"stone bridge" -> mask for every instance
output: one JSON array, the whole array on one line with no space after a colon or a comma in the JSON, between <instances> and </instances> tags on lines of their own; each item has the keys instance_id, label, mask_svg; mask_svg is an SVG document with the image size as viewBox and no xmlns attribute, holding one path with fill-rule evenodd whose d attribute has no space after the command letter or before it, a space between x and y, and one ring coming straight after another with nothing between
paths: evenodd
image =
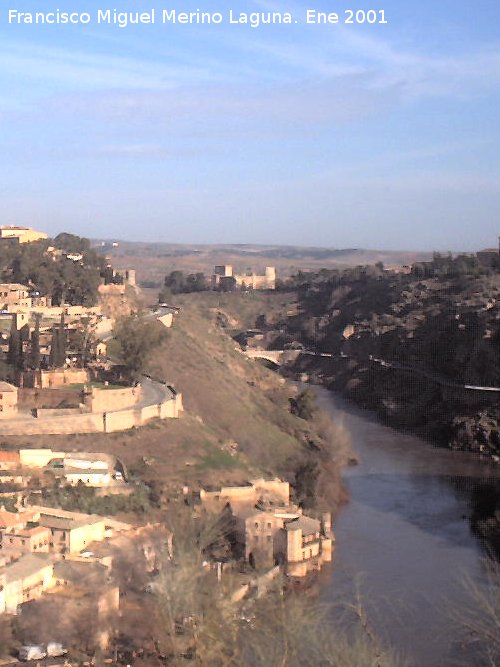
<instances>
[{"instance_id":1,"label":"stone bridge","mask_svg":"<svg viewBox=\"0 0 500 667\"><path fill-rule=\"evenodd\" d=\"M296 360L301 353L304 353L300 350L271 350L249 349L243 353L248 357L254 359L264 359L278 366L288 362L292 362Z\"/></svg>"},{"instance_id":2,"label":"stone bridge","mask_svg":"<svg viewBox=\"0 0 500 667\"><path fill-rule=\"evenodd\" d=\"M395 362L382 359L369 355L368 359L373 363L378 364L384 367L411 373L423 376L441 385L454 388L482 392L487 392L500 393L500 387L492 386L480 386L460 383L420 369ZM271 350L249 349L244 352L247 357L257 359L259 358L264 359L278 366L288 362L293 362L301 355L307 355L319 357L340 358L351 358L341 351L339 354L314 352L309 350Z\"/></svg>"}]
</instances>

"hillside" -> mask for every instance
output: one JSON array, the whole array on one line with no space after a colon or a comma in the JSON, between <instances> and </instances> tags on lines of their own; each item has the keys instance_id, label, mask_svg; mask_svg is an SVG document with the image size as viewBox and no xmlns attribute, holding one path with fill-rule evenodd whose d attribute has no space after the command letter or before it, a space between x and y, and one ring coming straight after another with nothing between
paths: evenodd
<instances>
[{"instance_id":1,"label":"hillside","mask_svg":"<svg viewBox=\"0 0 500 667\"><path fill-rule=\"evenodd\" d=\"M414 430L442 444L495 456L500 455L499 419L500 411L497 393L462 389L460 385L500 386L500 274L447 276L424 279L385 273L381 275L319 280L300 287L299 313L283 322L288 340L299 339L308 349L335 354L334 358L301 357L295 369L321 375L325 383L344 392L363 406L376 410L383 419L393 425Z\"/></svg>"},{"instance_id":2,"label":"hillside","mask_svg":"<svg viewBox=\"0 0 500 667\"><path fill-rule=\"evenodd\" d=\"M206 438L203 449L194 454L195 465L207 472L214 468L214 477L220 483L229 471L242 480L250 474L278 474L294 482L297 471L308 461L322 461L318 493L334 503L341 497L339 466L345 463L349 455L349 440L343 429L318 412L310 422L291 414L290 399L298 392L273 372L243 356L226 330L227 325L233 328L244 323L238 319L240 309L249 322L266 301L265 294L260 302L241 303L241 296L206 293L201 295L184 295L176 301L181 310L168 339L151 363L151 372L173 383L183 394L187 414L202 427Z\"/></svg>"},{"instance_id":3,"label":"hillside","mask_svg":"<svg viewBox=\"0 0 500 667\"><path fill-rule=\"evenodd\" d=\"M185 483L194 487L209 484L240 483L259 475L281 475L302 488L302 499L310 503L314 484L321 501L331 508L343 499L339 468L350 458L349 439L344 430L319 412L311 422L291 414L291 399L298 391L279 376L241 354L224 327L229 321L236 323L235 312L240 310L243 327L250 322L266 302L266 297L241 301L241 295L221 295L205 293L201 295L184 295L177 300L181 310L168 334L166 342L152 351L149 366L150 375L171 382L183 395L185 411L179 420L155 421L141 428L120 433L64 436L4 437L3 444L113 453L122 460L136 478L150 484L156 498L167 500L177 494ZM278 298L277 311L280 307L282 295ZM321 477L317 478L321 462Z\"/></svg>"}]
</instances>

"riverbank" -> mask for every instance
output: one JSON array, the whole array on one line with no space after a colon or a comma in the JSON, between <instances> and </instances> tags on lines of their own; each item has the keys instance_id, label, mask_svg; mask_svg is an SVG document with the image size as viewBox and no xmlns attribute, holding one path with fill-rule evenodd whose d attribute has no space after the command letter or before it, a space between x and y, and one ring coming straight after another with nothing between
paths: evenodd
<instances>
[{"instance_id":1,"label":"riverbank","mask_svg":"<svg viewBox=\"0 0 500 667\"><path fill-rule=\"evenodd\" d=\"M463 642L469 637L459 625L456 617L464 610L473 609L473 601L462 582L468 578L480 589L488 585L484 567L487 545L476 533L473 519L480 490L485 484L499 485L500 471L471 454L439 449L409 434L404 434L380 423L375 414L364 411L322 387L315 387L319 404L334 420L342 422L351 435L354 449L359 458L359 465L343 470L351 501L340 509L335 522L337 545L333 568L321 573L319 587L326 602L347 598L355 602L358 587L368 621L380 637L405 656L413 667L483 663L464 652Z\"/></svg>"}]
</instances>

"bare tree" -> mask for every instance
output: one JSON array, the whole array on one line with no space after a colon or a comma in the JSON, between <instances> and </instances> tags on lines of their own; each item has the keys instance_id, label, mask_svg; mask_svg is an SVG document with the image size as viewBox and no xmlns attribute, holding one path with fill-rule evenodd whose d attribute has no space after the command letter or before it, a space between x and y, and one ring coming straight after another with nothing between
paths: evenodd
<instances>
[{"instance_id":1,"label":"bare tree","mask_svg":"<svg viewBox=\"0 0 500 667\"><path fill-rule=\"evenodd\" d=\"M496 667L500 664L500 563L493 561L485 561L484 565L485 577L484 582L478 583L468 576L463 579L462 584L468 596L469 604L451 610L451 616L453 620L462 630L461 642L470 652L475 665L482 665Z\"/></svg>"},{"instance_id":2,"label":"bare tree","mask_svg":"<svg viewBox=\"0 0 500 667\"><path fill-rule=\"evenodd\" d=\"M308 667L392 667L405 663L391 652L384 649L371 629L360 605L356 605L349 632L336 626L331 607L303 595L284 595L282 582L262 599L246 601L244 610L240 603L232 603L227 585L218 582L214 572L204 565L205 554L213 542L220 539L220 523L207 517L192 519L186 511L180 509L173 513L174 548L173 558L166 563L159 578L161 584L157 597L161 621L158 630L158 649L167 656L171 665L185 665L187 657L196 665L215 667Z\"/></svg>"}]
</instances>

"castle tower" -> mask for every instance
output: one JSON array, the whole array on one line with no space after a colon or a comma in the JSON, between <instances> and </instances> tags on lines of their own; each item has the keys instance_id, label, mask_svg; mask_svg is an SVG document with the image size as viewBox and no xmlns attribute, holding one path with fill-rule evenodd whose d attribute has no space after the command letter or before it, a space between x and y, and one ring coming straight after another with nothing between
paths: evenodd
<instances>
[{"instance_id":1,"label":"castle tower","mask_svg":"<svg viewBox=\"0 0 500 667\"><path fill-rule=\"evenodd\" d=\"M274 267L269 266L265 268L265 272L267 288L270 289L275 289L276 277L276 272L275 267Z\"/></svg>"},{"instance_id":2,"label":"castle tower","mask_svg":"<svg viewBox=\"0 0 500 667\"><path fill-rule=\"evenodd\" d=\"M132 286L136 286L136 272L134 269L130 269L125 271L125 281L128 285Z\"/></svg>"}]
</instances>

